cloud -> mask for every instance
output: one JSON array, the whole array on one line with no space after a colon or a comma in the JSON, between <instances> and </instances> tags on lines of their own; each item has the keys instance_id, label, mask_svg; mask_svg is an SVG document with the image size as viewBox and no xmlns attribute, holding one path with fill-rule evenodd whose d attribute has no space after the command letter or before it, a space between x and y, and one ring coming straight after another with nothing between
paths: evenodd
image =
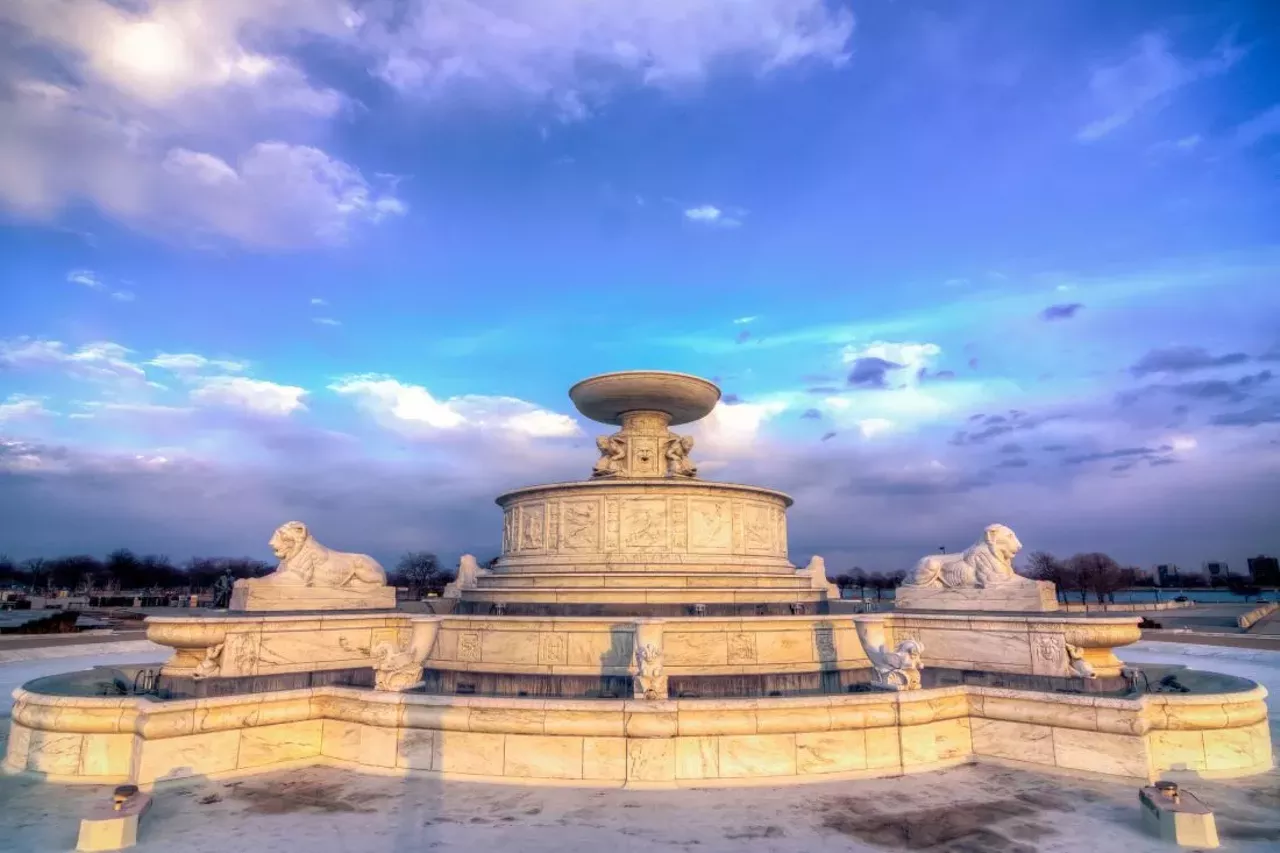
<instances>
[{"instance_id":1,"label":"cloud","mask_svg":"<svg viewBox=\"0 0 1280 853\"><path fill-rule=\"evenodd\" d=\"M1085 307L1082 303L1064 303L1051 305L1044 309L1041 313L1041 319L1048 321L1054 321L1074 318L1079 311Z\"/></svg>"},{"instance_id":2,"label":"cloud","mask_svg":"<svg viewBox=\"0 0 1280 853\"><path fill-rule=\"evenodd\" d=\"M688 220L700 224L729 228L738 227L741 223L740 216L731 215L713 205L706 204L684 210L684 217Z\"/></svg>"},{"instance_id":3,"label":"cloud","mask_svg":"<svg viewBox=\"0 0 1280 853\"><path fill-rule=\"evenodd\" d=\"M1234 142L1243 147L1252 146L1270 137L1280 134L1280 102L1259 113L1237 126L1234 133Z\"/></svg>"},{"instance_id":4,"label":"cloud","mask_svg":"<svg viewBox=\"0 0 1280 853\"><path fill-rule=\"evenodd\" d=\"M123 302L133 302L136 297L134 293L126 290L111 290L94 271L83 269L76 269L67 273L67 281L83 286L96 291L104 292L112 299Z\"/></svg>"},{"instance_id":5,"label":"cloud","mask_svg":"<svg viewBox=\"0 0 1280 853\"><path fill-rule=\"evenodd\" d=\"M749 340L753 336L749 330L743 329L735 337L735 342L740 344Z\"/></svg>"},{"instance_id":6,"label":"cloud","mask_svg":"<svg viewBox=\"0 0 1280 853\"><path fill-rule=\"evenodd\" d=\"M763 75L809 61L831 66L845 63L854 26L852 14L842 5L821 0L711 0L674 7L666 0L645 0L596 4L586 11L575 2L458 0L447 4L411 2L368 22L363 29L377 54L377 74L397 88L435 98L459 91L538 100L552 106L564 120L579 120L617 87L644 86L668 89L698 84L718 69L737 69Z\"/></svg>"},{"instance_id":7,"label":"cloud","mask_svg":"<svg viewBox=\"0 0 1280 853\"><path fill-rule=\"evenodd\" d=\"M199 379L198 384L190 393L190 399L199 405L236 409L252 414L273 417L285 417L295 412L307 410L302 398L307 392L304 388L238 376L214 376Z\"/></svg>"},{"instance_id":8,"label":"cloud","mask_svg":"<svg viewBox=\"0 0 1280 853\"><path fill-rule=\"evenodd\" d=\"M943 352L937 344L929 343L876 341L866 346L846 345L841 352L841 359L846 364L854 364L857 360L870 358L890 362L915 374L931 365L933 360Z\"/></svg>"},{"instance_id":9,"label":"cloud","mask_svg":"<svg viewBox=\"0 0 1280 853\"><path fill-rule=\"evenodd\" d=\"M106 341L92 342L71 351L60 341L20 337L0 341L0 368L19 370L49 368L58 368L75 377L100 381L107 380L146 381L146 373L142 367L129 360L130 350L118 344Z\"/></svg>"},{"instance_id":10,"label":"cloud","mask_svg":"<svg viewBox=\"0 0 1280 853\"><path fill-rule=\"evenodd\" d=\"M44 398L18 394L12 394L0 406L0 423L44 417L56 414L44 407Z\"/></svg>"},{"instance_id":11,"label":"cloud","mask_svg":"<svg viewBox=\"0 0 1280 853\"><path fill-rule=\"evenodd\" d=\"M310 300L310 304L313 306L326 306L329 304L326 299L318 297L312 297Z\"/></svg>"},{"instance_id":12,"label":"cloud","mask_svg":"<svg viewBox=\"0 0 1280 853\"><path fill-rule=\"evenodd\" d=\"M1135 376L1142 376L1153 373L1183 373L1206 369L1238 364L1248 361L1248 356L1243 353L1230 353L1214 357L1205 348L1190 346L1175 346L1150 351L1143 356L1129 370Z\"/></svg>"},{"instance_id":13,"label":"cloud","mask_svg":"<svg viewBox=\"0 0 1280 853\"><path fill-rule=\"evenodd\" d=\"M1265 401L1246 410L1216 415L1210 421L1214 426L1235 427L1254 427L1266 424L1280 423L1280 396Z\"/></svg>"},{"instance_id":14,"label":"cloud","mask_svg":"<svg viewBox=\"0 0 1280 853\"><path fill-rule=\"evenodd\" d=\"M849 384L867 387L884 388L888 387L886 379L888 372L902 369L905 365L893 362L877 357L861 357L854 359L852 368L847 378Z\"/></svg>"},{"instance_id":15,"label":"cloud","mask_svg":"<svg viewBox=\"0 0 1280 853\"><path fill-rule=\"evenodd\" d=\"M1157 384L1122 392L1117 399L1122 406L1127 406L1153 394L1165 393L1199 400L1241 402L1248 398L1253 391L1268 383L1274 378L1271 370L1264 370L1253 374L1249 374L1229 380L1221 379L1191 381L1171 384Z\"/></svg>"},{"instance_id":16,"label":"cloud","mask_svg":"<svg viewBox=\"0 0 1280 853\"><path fill-rule=\"evenodd\" d=\"M820 410L815 408L808 408L799 416L803 419L810 419L817 420L822 418L822 414Z\"/></svg>"},{"instance_id":17,"label":"cloud","mask_svg":"<svg viewBox=\"0 0 1280 853\"><path fill-rule=\"evenodd\" d=\"M747 324L753 322L759 318L755 316L746 316L744 317L735 318L732 322L735 324Z\"/></svg>"},{"instance_id":18,"label":"cloud","mask_svg":"<svg viewBox=\"0 0 1280 853\"><path fill-rule=\"evenodd\" d=\"M241 361L226 359L211 359L195 353L171 353L159 352L150 360L146 364L179 374L196 372L208 369L214 369L230 372L241 372L247 368L247 364Z\"/></svg>"},{"instance_id":19,"label":"cloud","mask_svg":"<svg viewBox=\"0 0 1280 853\"><path fill-rule=\"evenodd\" d=\"M1157 447L1139 447L1123 448L1064 457L1060 460L1062 465L1079 465L1099 461L1136 458L1145 459L1156 457L1168 453L1174 449L1172 445L1164 445Z\"/></svg>"},{"instance_id":20,"label":"cloud","mask_svg":"<svg viewBox=\"0 0 1280 853\"><path fill-rule=\"evenodd\" d=\"M1097 68L1092 72L1089 83L1090 94L1102 116L1080 128L1076 135L1078 141L1088 143L1101 139L1127 124L1141 113L1161 109L1178 90L1196 81L1225 73L1244 57L1246 50L1236 45L1230 36L1219 42L1208 56L1198 60L1186 60L1174 54L1166 36L1156 31L1139 37L1132 53L1117 63Z\"/></svg>"},{"instance_id":21,"label":"cloud","mask_svg":"<svg viewBox=\"0 0 1280 853\"><path fill-rule=\"evenodd\" d=\"M531 403L513 397L474 395L462 395L443 400L436 399L424 386L403 383L390 376L374 374L344 376L328 387L335 392L352 398L381 425L413 436L442 431L481 430L528 438L559 438L580 435L582 430L572 417L543 409Z\"/></svg>"},{"instance_id":22,"label":"cloud","mask_svg":"<svg viewBox=\"0 0 1280 853\"><path fill-rule=\"evenodd\" d=\"M892 430L895 426L894 421L884 418L867 418L856 421L856 425L861 436L865 439L871 439L875 437L886 433Z\"/></svg>"},{"instance_id":23,"label":"cloud","mask_svg":"<svg viewBox=\"0 0 1280 853\"><path fill-rule=\"evenodd\" d=\"M340 320L329 317L317 317L312 318L312 322L318 325L334 327L342 325Z\"/></svg>"}]
</instances>

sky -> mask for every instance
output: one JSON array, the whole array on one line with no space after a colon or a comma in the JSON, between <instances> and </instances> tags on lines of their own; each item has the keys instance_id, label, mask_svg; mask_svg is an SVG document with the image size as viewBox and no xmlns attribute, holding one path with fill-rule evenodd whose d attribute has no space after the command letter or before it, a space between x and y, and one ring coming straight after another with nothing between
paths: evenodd
<instances>
[{"instance_id":1,"label":"sky","mask_svg":"<svg viewBox=\"0 0 1280 853\"><path fill-rule=\"evenodd\" d=\"M1133 566L1223 560L1240 572L1248 555L1280 552L1280 6L1272 2L781 0L7 0L0 10L0 551L15 559L126 548L182 559L194 555L270 556L266 541L278 523L300 518L328 545L392 562L407 549L495 556L502 522L492 498L510 487L587 477L603 427L578 415L565 393L580 378L617 369L670 369L715 379L725 396L707 420L688 427L704 477L782 488L797 500L789 515L792 562L823 554L830 570L898 570L940 547L963 550L993 521L1012 526L1029 551L1104 551Z\"/></svg>"}]
</instances>

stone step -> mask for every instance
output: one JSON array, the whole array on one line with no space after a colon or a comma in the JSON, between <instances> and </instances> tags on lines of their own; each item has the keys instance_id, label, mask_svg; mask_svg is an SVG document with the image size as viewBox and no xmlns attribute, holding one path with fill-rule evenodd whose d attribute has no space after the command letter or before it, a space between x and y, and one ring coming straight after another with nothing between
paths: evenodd
<instances>
[{"instance_id":1,"label":"stone step","mask_svg":"<svg viewBox=\"0 0 1280 853\"><path fill-rule=\"evenodd\" d=\"M707 588L808 589L811 580L794 572L761 574L678 573L617 572L604 574L572 573L546 573L494 574L482 575L477 578L478 587L485 589L596 588L622 589Z\"/></svg>"},{"instance_id":2,"label":"stone step","mask_svg":"<svg viewBox=\"0 0 1280 853\"><path fill-rule=\"evenodd\" d=\"M694 588L634 589L611 587L553 587L529 589L482 588L463 591L463 599L469 601L538 603L598 603L618 605L671 603L688 604L732 603L737 604L788 602L816 602L825 600L825 594L821 590L801 589L774 589L749 587L725 588Z\"/></svg>"}]
</instances>

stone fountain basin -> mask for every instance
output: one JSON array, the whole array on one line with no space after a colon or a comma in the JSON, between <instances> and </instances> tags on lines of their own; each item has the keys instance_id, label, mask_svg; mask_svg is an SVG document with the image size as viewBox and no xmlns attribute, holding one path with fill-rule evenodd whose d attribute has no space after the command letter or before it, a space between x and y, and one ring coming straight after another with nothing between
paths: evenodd
<instances>
[{"instance_id":1,"label":"stone fountain basin","mask_svg":"<svg viewBox=\"0 0 1280 853\"><path fill-rule=\"evenodd\" d=\"M1266 772L1273 764L1263 688L1255 685L1231 692L1110 698L969 686L831 696L743 700L553 700L435 696L330 686L251 695L159 702L143 697L72 697L44 694L35 682L16 691L5 769L42 775L47 781L103 784L129 781L142 785L190 777L225 778L315 763L375 773L414 774L525 784L655 787L793 783L903 774L973 762L991 762L1147 780L1181 774L1228 776Z\"/></svg>"},{"instance_id":2,"label":"stone fountain basin","mask_svg":"<svg viewBox=\"0 0 1280 853\"><path fill-rule=\"evenodd\" d=\"M711 412L721 396L719 388L712 382L692 375L662 371L627 371L594 376L579 382L570 388L569 396L581 413L596 421L621 426L623 413L638 411L660 411L671 415L670 425L679 425L700 420Z\"/></svg>"}]
</instances>

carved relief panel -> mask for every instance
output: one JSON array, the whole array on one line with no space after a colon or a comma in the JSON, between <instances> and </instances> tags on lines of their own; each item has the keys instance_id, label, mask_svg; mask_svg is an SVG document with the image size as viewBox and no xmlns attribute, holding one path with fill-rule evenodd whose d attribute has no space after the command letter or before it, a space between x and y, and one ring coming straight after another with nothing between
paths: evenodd
<instances>
[{"instance_id":1,"label":"carved relief panel","mask_svg":"<svg viewBox=\"0 0 1280 853\"><path fill-rule=\"evenodd\" d=\"M594 499L590 501L565 501L561 506L562 517L561 522L560 551L594 551L600 549L600 534L601 522L600 503Z\"/></svg>"},{"instance_id":2,"label":"carved relief panel","mask_svg":"<svg viewBox=\"0 0 1280 853\"><path fill-rule=\"evenodd\" d=\"M729 500L691 500L690 505L690 550L696 552L728 552L732 550L732 524Z\"/></svg>"},{"instance_id":3,"label":"carved relief panel","mask_svg":"<svg viewBox=\"0 0 1280 853\"><path fill-rule=\"evenodd\" d=\"M682 498L673 498L670 502L669 514L670 522L670 535L669 550L679 553L687 553L689 549L688 534L688 502Z\"/></svg>"},{"instance_id":4,"label":"carved relief panel","mask_svg":"<svg viewBox=\"0 0 1280 853\"><path fill-rule=\"evenodd\" d=\"M773 537L774 527L770 508L755 504L748 504L743 507L743 538L744 550L748 552L769 553L773 551Z\"/></svg>"},{"instance_id":5,"label":"carved relief panel","mask_svg":"<svg viewBox=\"0 0 1280 853\"><path fill-rule=\"evenodd\" d=\"M517 546L516 535L516 524L518 512L517 508L509 507L504 510L502 549L503 553L509 553L515 550Z\"/></svg>"},{"instance_id":6,"label":"carved relief panel","mask_svg":"<svg viewBox=\"0 0 1280 853\"><path fill-rule=\"evenodd\" d=\"M665 549L667 541L667 508L665 499L624 499L622 503L620 529L621 543L624 550L638 550Z\"/></svg>"},{"instance_id":7,"label":"carved relief panel","mask_svg":"<svg viewBox=\"0 0 1280 853\"><path fill-rule=\"evenodd\" d=\"M519 551L542 550L545 546L546 505L542 503L530 503L520 506L519 523Z\"/></svg>"}]
</instances>

